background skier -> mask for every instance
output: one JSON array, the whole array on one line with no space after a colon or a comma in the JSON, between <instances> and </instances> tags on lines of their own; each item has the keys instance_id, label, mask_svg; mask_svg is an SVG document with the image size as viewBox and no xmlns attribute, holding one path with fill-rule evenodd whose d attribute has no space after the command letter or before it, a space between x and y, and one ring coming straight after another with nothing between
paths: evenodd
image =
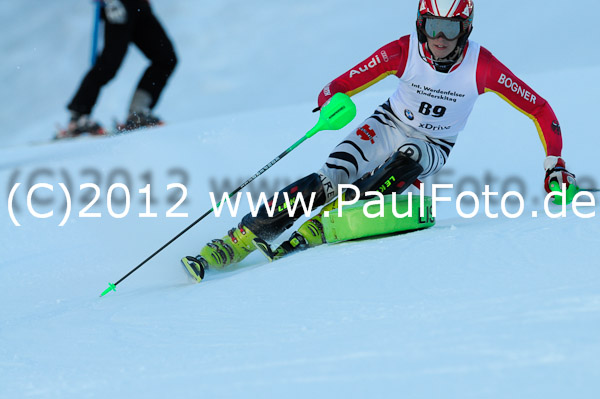
<instances>
[{"instance_id":1,"label":"background skier","mask_svg":"<svg viewBox=\"0 0 600 399\"><path fill-rule=\"evenodd\" d=\"M177 58L172 44L160 23L154 15L148 0L103 0L104 7L100 16L104 22L104 49L84 78L68 107L71 117L66 130L59 132L58 137L72 137L84 133L100 135L105 133L101 125L90 117L92 111L102 87L115 76L126 54L130 43L134 43L151 62L141 78L133 95L124 129L129 130L147 126L152 126L162 123L152 112L165 86L177 63Z\"/></svg>"}]
</instances>

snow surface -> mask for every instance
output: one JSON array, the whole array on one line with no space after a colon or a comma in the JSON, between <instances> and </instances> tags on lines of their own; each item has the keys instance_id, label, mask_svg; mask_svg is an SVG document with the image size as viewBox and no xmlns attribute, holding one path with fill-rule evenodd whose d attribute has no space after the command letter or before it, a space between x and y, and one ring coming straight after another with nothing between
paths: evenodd
<instances>
[{"instance_id":1,"label":"snow surface","mask_svg":"<svg viewBox=\"0 0 600 399\"><path fill-rule=\"evenodd\" d=\"M387 1L368 6L364 2L333 0L309 1L211 2L184 0L152 1L175 44L181 61L156 111L170 123L164 127L109 139L85 139L46 145L28 145L51 137L54 123L67 120L65 106L87 68L92 7L89 2L24 0L0 3L1 92L0 185L6 200L14 183L22 183L13 200L20 227L13 226L5 201L0 218L0 398L192 397L386 397L505 398L509 397L596 398L600 391L600 225L597 217L581 220L570 209L564 219L543 216L543 151L532 123L494 95L482 96L439 181L480 193L487 181L494 191L520 190L526 201L525 215L516 219L486 217L482 208L474 219L460 218L452 202L441 204L436 227L422 232L323 246L271 264L253 253L239 266L210 274L202 284L192 284L178 261L183 255L196 254L205 242L220 236L240 218L207 218L100 300L99 294L212 206L207 192L243 181L302 136L317 120L310 111L322 86L380 46L413 30L416 4ZM578 1L576 13L565 13L563 1L479 2L473 37L552 103L564 131L564 157L582 186L600 186L596 151L600 142L594 123L600 56L589 48L595 26L575 15L595 15L600 9L596 2ZM317 169L331 150L351 129L340 132L324 132L307 141L248 188L255 191L273 189ZM95 113L103 122L122 116L145 60L133 49L116 79L103 92ZM389 78L355 97L358 108L357 124L392 92L396 79ZM122 220L108 215L107 188L115 182L125 182L131 193L131 210ZM77 215L91 199L92 190L78 190L80 184L98 182L102 197L89 212L101 212L101 219L82 218ZM44 221L27 215L27 188L36 183L52 184L55 191L41 189L32 200L37 213L55 212ZM175 181L187 185L187 199L175 212L188 212L188 218L166 218L166 213L182 191L166 187ZM73 213L64 227L57 227L64 215L64 197L58 183L65 183L73 196ZM156 218L140 218L146 207L141 189L150 181ZM124 210L122 191L113 192L113 212Z\"/></svg>"}]
</instances>

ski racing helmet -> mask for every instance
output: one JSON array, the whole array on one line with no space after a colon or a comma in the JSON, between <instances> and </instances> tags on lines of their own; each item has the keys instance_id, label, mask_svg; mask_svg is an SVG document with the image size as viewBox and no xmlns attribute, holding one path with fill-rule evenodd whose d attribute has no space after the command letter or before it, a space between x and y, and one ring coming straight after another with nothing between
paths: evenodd
<instances>
[{"instance_id":1,"label":"ski racing helmet","mask_svg":"<svg viewBox=\"0 0 600 399\"><path fill-rule=\"evenodd\" d=\"M428 37L433 38L442 35L449 40L453 40L458 38L457 46L463 49L473 28L474 6L473 0L420 0L416 24L419 43L425 43Z\"/></svg>"}]
</instances>

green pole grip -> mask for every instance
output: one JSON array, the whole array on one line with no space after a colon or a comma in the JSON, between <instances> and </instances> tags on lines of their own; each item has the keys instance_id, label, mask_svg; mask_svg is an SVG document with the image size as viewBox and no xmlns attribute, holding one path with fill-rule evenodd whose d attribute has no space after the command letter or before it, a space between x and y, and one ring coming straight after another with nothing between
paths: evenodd
<instances>
[{"instance_id":1,"label":"green pole grip","mask_svg":"<svg viewBox=\"0 0 600 399\"><path fill-rule=\"evenodd\" d=\"M566 203L566 204L570 204L577 193L580 191L578 186L572 184L565 190L564 196L560 186L557 181L550 182L550 188L551 192L561 193L559 195L555 195L553 201L554 204L559 205L563 205L563 197Z\"/></svg>"},{"instance_id":2,"label":"green pole grip","mask_svg":"<svg viewBox=\"0 0 600 399\"><path fill-rule=\"evenodd\" d=\"M338 130L344 127L352 121L356 115L356 107L355 105L349 96L343 93L335 93L323 106L320 113L320 117L318 123L304 136L307 138L314 136L317 132L325 130Z\"/></svg>"}]
</instances>

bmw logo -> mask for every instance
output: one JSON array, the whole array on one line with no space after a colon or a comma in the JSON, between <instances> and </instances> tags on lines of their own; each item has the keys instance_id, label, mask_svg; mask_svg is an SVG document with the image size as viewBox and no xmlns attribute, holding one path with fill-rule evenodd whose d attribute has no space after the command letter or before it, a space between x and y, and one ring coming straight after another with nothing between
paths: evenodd
<instances>
[{"instance_id":1,"label":"bmw logo","mask_svg":"<svg viewBox=\"0 0 600 399\"><path fill-rule=\"evenodd\" d=\"M406 109L405 111L405 115L408 119L412 121L413 119L414 121L414 115L410 110Z\"/></svg>"}]
</instances>

